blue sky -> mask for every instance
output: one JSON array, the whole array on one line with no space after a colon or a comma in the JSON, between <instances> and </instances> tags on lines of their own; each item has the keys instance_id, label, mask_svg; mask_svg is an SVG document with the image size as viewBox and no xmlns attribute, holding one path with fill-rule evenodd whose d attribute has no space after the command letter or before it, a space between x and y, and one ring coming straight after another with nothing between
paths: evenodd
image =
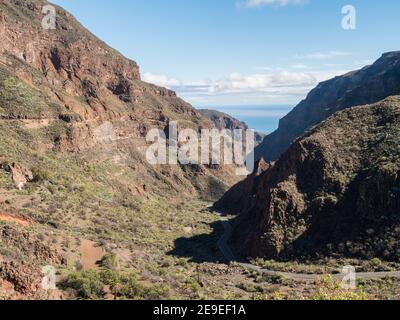
<instances>
[{"instance_id":1,"label":"blue sky","mask_svg":"<svg viewBox=\"0 0 400 320\"><path fill-rule=\"evenodd\" d=\"M257 105L293 105L300 101L318 82L371 63L384 52L400 49L398 44L400 1L392 0L202 0L52 0L71 12L88 28L99 37L128 57L138 62L141 67L143 79L176 90L178 94L196 106ZM357 10L357 29L349 31L342 28L342 6L352 4Z\"/></svg>"}]
</instances>

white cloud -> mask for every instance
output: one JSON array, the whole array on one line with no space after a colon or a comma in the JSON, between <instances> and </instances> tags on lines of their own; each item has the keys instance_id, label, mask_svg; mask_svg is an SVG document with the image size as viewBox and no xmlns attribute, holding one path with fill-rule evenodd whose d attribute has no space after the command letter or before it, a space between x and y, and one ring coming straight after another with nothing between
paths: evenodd
<instances>
[{"instance_id":1,"label":"white cloud","mask_svg":"<svg viewBox=\"0 0 400 320\"><path fill-rule=\"evenodd\" d=\"M281 7L293 4L297 5L304 4L308 2L308 0L246 0L243 2L241 2L241 6L247 7L248 8L264 6L270 6Z\"/></svg>"},{"instance_id":2,"label":"white cloud","mask_svg":"<svg viewBox=\"0 0 400 320\"><path fill-rule=\"evenodd\" d=\"M327 71L318 71L313 69L289 71L278 68L264 73L249 74L233 73L225 77L215 80L188 82L176 80L164 75L154 75L150 73L145 73L143 77L145 81L168 87L178 93L178 95L195 105L224 104L284 104L291 103L295 104L305 97L309 91L315 87L318 83L348 72L353 69L344 68Z\"/></svg>"},{"instance_id":3,"label":"white cloud","mask_svg":"<svg viewBox=\"0 0 400 320\"><path fill-rule=\"evenodd\" d=\"M241 92L268 91L275 90L279 88L288 88L302 86L310 86L315 84L317 80L311 73L281 71L267 74L263 74L243 75L239 73L232 73L227 78L216 81L209 86L209 93L228 92Z\"/></svg>"},{"instance_id":4,"label":"white cloud","mask_svg":"<svg viewBox=\"0 0 400 320\"><path fill-rule=\"evenodd\" d=\"M355 55L355 53L339 51L331 51L327 52L320 52L312 53L304 55L298 55L293 58L298 59L318 60L323 60L335 58L340 57L350 56Z\"/></svg>"},{"instance_id":5,"label":"white cloud","mask_svg":"<svg viewBox=\"0 0 400 320\"><path fill-rule=\"evenodd\" d=\"M232 109L223 109L224 112L228 114L238 118L245 117L269 118L281 118L285 116L288 112L286 109L282 110L264 110Z\"/></svg>"},{"instance_id":6,"label":"white cloud","mask_svg":"<svg viewBox=\"0 0 400 320\"><path fill-rule=\"evenodd\" d=\"M188 99L194 103L205 103L208 101L220 101L227 104L231 103L262 104L276 104L297 103L306 96L309 91L315 87L318 83L348 72L349 68L340 70L324 71L315 71L313 70L305 72L278 71L262 74L253 74L245 75L238 73L233 73L225 78L194 87L183 86L180 90L179 94Z\"/></svg>"},{"instance_id":7,"label":"white cloud","mask_svg":"<svg viewBox=\"0 0 400 320\"><path fill-rule=\"evenodd\" d=\"M146 82L154 84L159 86L168 88L170 89L174 87L178 87L182 84L181 83L180 81L173 78L169 78L168 76L164 75L158 75L147 72L142 76L142 80Z\"/></svg>"}]
</instances>

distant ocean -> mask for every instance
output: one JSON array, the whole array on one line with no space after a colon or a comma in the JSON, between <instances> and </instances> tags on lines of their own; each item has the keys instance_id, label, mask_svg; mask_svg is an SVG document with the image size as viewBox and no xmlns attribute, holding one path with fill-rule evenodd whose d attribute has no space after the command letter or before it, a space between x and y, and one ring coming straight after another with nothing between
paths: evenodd
<instances>
[{"instance_id":1,"label":"distant ocean","mask_svg":"<svg viewBox=\"0 0 400 320\"><path fill-rule=\"evenodd\" d=\"M201 107L207 109L211 109L226 113L240 120L245 122L250 128L255 130L261 133L268 134L274 131L278 128L279 124L279 120L282 118L295 107L292 105L278 105L254 106L248 105L250 106L223 106L211 107L213 106Z\"/></svg>"}]
</instances>

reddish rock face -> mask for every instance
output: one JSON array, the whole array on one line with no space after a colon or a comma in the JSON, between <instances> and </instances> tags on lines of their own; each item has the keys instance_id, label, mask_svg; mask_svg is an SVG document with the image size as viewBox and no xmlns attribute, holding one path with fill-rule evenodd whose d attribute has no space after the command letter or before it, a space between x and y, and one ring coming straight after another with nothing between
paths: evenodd
<instances>
[{"instance_id":1,"label":"reddish rock face","mask_svg":"<svg viewBox=\"0 0 400 320\"><path fill-rule=\"evenodd\" d=\"M22 232L10 226L0 226L0 239L4 247L8 250L12 250L16 253L24 256L24 262L10 261L5 261L0 258L0 279L11 284L15 294L15 298L27 298L38 297L42 293L41 283L43 276L38 265L42 264L42 266L52 264L57 265L62 263L62 256L57 252L48 246L36 240L27 232Z\"/></svg>"},{"instance_id":2,"label":"reddish rock face","mask_svg":"<svg viewBox=\"0 0 400 320\"><path fill-rule=\"evenodd\" d=\"M44 30L40 23L43 18L42 7L48 3L44 1L30 1L6 0L0 4L0 51L2 64L14 67L13 63L19 65L11 71L16 74L18 78L32 86L40 87L52 102L63 105L67 112L79 115L83 120L110 119L120 119L132 113L134 107L152 109L160 111L160 106L154 104L146 105L148 99L156 97L161 105L169 104L175 113L188 114L196 118L200 117L190 105L177 98L175 93L169 90L141 82L139 66L102 42L84 28L68 13L61 8L56 6L57 18L56 30ZM168 120L165 115L163 119ZM24 117L29 118L30 114Z\"/></svg>"},{"instance_id":3,"label":"reddish rock face","mask_svg":"<svg viewBox=\"0 0 400 320\"><path fill-rule=\"evenodd\" d=\"M86 152L98 147L103 149L103 154L112 154L112 152L135 153L140 160L140 165L146 173L154 169L145 168L146 133L151 129L165 129L170 121L177 121L192 129L213 128L213 124L196 111L192 106L176 96L176 92L141 81L138 65L105 44L88 31L67 12L56 5L56 30L46 30L41 26L44 15L41 10L48 1L41 0L35 1L5 0L0 3L0 120L47 121L49 127L58 127L46 136L50 140L34 142L38 149L63 153ZM185 173L190 180L184 183L195 184L190 191L213 194L208 185L218 180L218 194L224 191L227 185L235 182L234 169L215 170L209 166L202 175L185 168L176 167L172 169L177 177ZM175 181L179 184L183 181L179 178ZM124 146L117 146L123 140ZM196 179L204 179L200 184Z\"/></svg>"},{"instance_id":4,"label":"reddish rock face","mask_svg":"<svg viewBox=\"0 0 400 320\"><path fill-rule=\"evenodd\" d=\"M121 79L132 80L140 80L139 68L136 63L125 58L114 50L106 45L86 30L68 13L57 6L57 30L47 30L43 29L40 22L45 17L41 10L48 1L30 1L4 0L2 4L2 9L0 13L1 28L0 29L1 51L10 53L16 57L26 62L37 69L47 73L47 78L51 78L55 85L65 86L64 81L68 81L76 85L75 89L78 93L81 86L80 82L89 76L95 78L99 85L106 87L116 83ZM18 19L17 13L24 15L25 19Z\"/></svg>"},{"instance_id":5,"label":"reddish rock face","mask_svg":"<svg viewBox=\"0 0 400 320\"><path fill-rule=\"evenodd\" d=\"M42 7L48 2L44 1L20 1L6 0L1 3L0 19L2 22L0 30L0 51L4 57L2 61L7 60L7 56L15 57L41 73L48 86L51 86L51 94L55 94L54 101L58 103L64 103L74 112L79 114L85 119L89 120L107 112L108 117L116 116L104 107L106 97L113 94L121 98L131 96L132 85L128 82L140 80L139 66L133 61L127 59L92 35L86 30L68 13L57 6L57 30L46 30L41 27L41 20L45 17L42 13ZM93 112L80 108L74 104L66 103L66 95L85 98L92 108ZM26 70L19 68L18 73L19 77L28 82L33 82L32 75ZM21 16L25 18L21 20Z\"/></svg>"},{"instance_id":6,"label":"reddish rock face","mask_svg":"<svg viewBox=\"0 0 400 320\"><path fill-rule=\"evenodd\" d=\"M248 178L250 193L243 197L243 186L236 194L232 191L226 196L228 201L235 195L240 199L245 199L241 214L237 219L232 240L244 257L263 257L271 259L302 258L337 255L347 257L369 258L374 257L397 261L400 257L399 215L400 201L400 154L398 146L400 135L400 97L394 96L376 104L352 108L338 113L295 142L276 164L267 169L254 181L254 177Z\"/></svg>"}]
</instances>

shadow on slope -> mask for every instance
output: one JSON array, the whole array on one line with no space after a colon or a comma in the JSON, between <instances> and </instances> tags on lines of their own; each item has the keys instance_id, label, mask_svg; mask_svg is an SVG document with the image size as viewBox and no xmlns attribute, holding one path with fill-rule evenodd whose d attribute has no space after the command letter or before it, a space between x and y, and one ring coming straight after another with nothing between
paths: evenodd
<instances>
[{"instance_id":1,"label":"shadow on slope","mask_svg":"<svg viewBox=\"0 0 400 320\"><path fill-rule=\"evenodd\" d=\"M212 229L211 233L207 233L190 237L182 237L175 240L174 247L168 254L176 257L189 259L190 262L199 263L204 263L208 262L211 263L228 262L223 256L218 247L218 242L224 233L224 229L222 223L217 220L209 225Z\"/></svg>"}]
</instances>

